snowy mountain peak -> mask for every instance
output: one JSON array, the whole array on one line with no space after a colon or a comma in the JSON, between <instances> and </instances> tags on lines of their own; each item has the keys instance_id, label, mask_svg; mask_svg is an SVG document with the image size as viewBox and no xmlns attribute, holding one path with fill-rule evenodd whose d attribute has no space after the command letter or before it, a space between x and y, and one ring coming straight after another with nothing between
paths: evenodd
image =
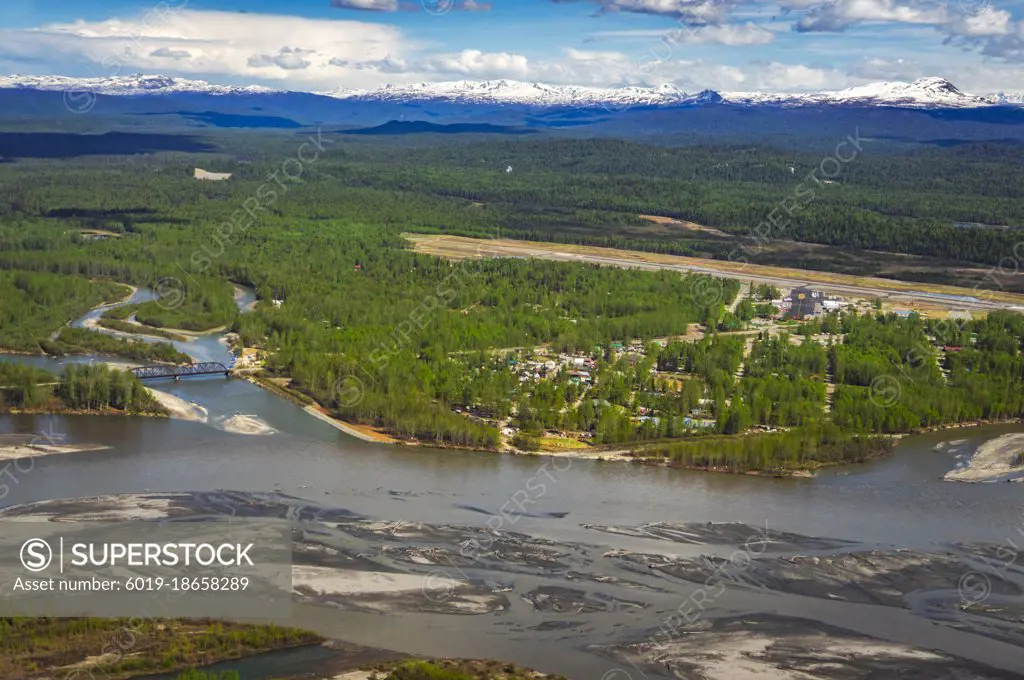
<instances>
[{"instance_id":1,"label":"snowy mountain peak","mask_svg":"<svg viewBox=\"0 0 1024 680\"><path fill-rule=\"evenodd\" d=\"M961 94L959 90L949 81L939 77L925 77L914 81L910 87L925 91L946 93L955 94Z\"/></svg>"},{"instance_id":2,"label":"snowy mountain peak","mask_svg":"<svg viewBox=\"0 0 1024 680\"><path fill-rule=\"evenodd\" d=\"M947 80L936 77L928 77L919 79L911 83L897 81L876 83L849 88L832 94L831 99L837 102L859 102L886 105L956 107L984 106L992 101L963 93ZM821 97L828 98L830 93L821 93Z\"/></svg>"}]
</instances>

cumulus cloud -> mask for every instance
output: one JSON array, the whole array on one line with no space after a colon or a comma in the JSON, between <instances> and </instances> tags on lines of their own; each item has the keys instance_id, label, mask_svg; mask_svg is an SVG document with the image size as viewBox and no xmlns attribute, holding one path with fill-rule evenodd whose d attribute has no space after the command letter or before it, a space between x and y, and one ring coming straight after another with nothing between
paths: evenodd
<instances>
[{"instance_id":1,"label":"cumulus cloud","mask_svg":"<svg viewBox=\"0 0 1024 680\"><path fill-rule=\"evenodd\" d=\"M901 25L930 25L945 36L944 43L970 50L977 49L982 55L1012 62L1024 62L1024 21L1016 20L1011 12L987 4L980 4L975 8L962 2L959 6L939 0L832 0L826 4L810 5L817 0L783 0L782 7L786 10L806 10L793 27L797 32L842 32L861 23L887 23ZM989 0L977 0L981 3Z\"/></svg>"},{"instance_id":2,"label":"cumulus cloud","mask_svg":"<svg viewBox=\"0 0 1024 680\"><path fill-rule=\"evenodd\" d=\"M485 53L478 50L464 50L456 54L434 56L422 63L422 67L430 72L452 74L470 77L497 77L521 79L530 77L530 68L528 58L522 55L506 53Z\"/></svg>"},{"instance_id":3,"label":"cumulus cloud","mask_svg":"<svg viewBox=\"0 0 1024 680\"><path fill-rule=\"evenodd\" d=\"M987 7L981 11L973 14L959 13L943 26L943 30L952 36L975 37L1002 36L1010 34L1014 26L1011 15L1008 11Z\"/></svg>"},{"instance_id":4,"label":"cumulus cloud","mask_svg":"<svg viewBox=\"0 0 1024 680\"><path fill-rule=\"evenodd\" d=\"M156 20L151 16L50 24L28 29L0 29L0 49L7 58L48 63L86 64L95 76L114 76L137 72L166 72L172 55L185 51L190 56L174 60L174 74L190 77L226 76L253 81L293 80L297 87L337 87L339 79L349 86L363 87L383 84L378 81L360 80L366 72L355 69L340 72L331 60L352 63L402 57L422 47L393 25L336 19L309 19L295 16L187 10L165 13Z\"/></svg>"}]
</instances>

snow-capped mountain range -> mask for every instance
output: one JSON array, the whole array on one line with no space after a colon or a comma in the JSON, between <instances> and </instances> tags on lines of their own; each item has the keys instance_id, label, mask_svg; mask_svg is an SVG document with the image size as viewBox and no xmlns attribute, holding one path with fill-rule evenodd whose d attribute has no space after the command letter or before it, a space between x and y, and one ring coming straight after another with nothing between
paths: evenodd
<instances>
[{"instance_id":1,"label":"snow-capped mountain range","mask_svg":"<svg viewBox=\"0 0 1024 680\"><path fill-rule=\"evenodd\" d=\"M389 85L369 90L340 89L316 94L342 100L397 103L408 102L448 102L470 104L506 105L512 104L542 107L583 107L668 106L725 103L750 106L765 105L780 106L839 105L886 106L906 108L967 108L1000 105L1024 105L1024 93L965 94L943 78L929 77L911 82L882 82L858 86L838 91L812 93L718 92L707 90L693 94L683 92L672 86L607 88L551 85L508 80L443 82L406 85ZM204 81L152 75L138 75L83 79L54 76L14 76L0 77L0 89L21 89L84 92L97 94L131 96L194 93L214 95L246 95L279 93L283 91L260 86L229 86L213 85Z\"/></svg>"},{"instance_id":2,"label":"snow-capped mountain range","mask_svg":"<svg viewBox=\"0 0 1024 680\"><path fill-rule=\"evenodd\" d=\"M174 94L183 93L203 93L216 95L259 94L276 92L273 89L261 86L225 86L213 85L204 81L153 75L133 74L135 75L91 78L75 78L60 76L24 76L20 75L0 76L0 89L25 89L129 96Z\"/></svg>"}]
</instances>

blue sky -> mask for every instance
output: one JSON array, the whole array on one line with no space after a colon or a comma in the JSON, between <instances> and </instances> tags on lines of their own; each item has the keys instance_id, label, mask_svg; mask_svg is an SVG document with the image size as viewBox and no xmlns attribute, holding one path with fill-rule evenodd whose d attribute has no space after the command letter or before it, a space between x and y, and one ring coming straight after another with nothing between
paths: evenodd
<instances>
[{"instance_id":1,"label":"blue sky","mask_svg":"<svg viewBox=\"0 0 1024 680\"><path fill-rule=\"evenodd\" d=\"M59 0L5 0L0 18L0 72L36 75L111 76L138 72L201 79L216 83L249 83L304 90L360 89L430 81L505 79L594 86L672 85L688 92L709 88L725 91L803 91L841 88L879 80L908 80L937 74L972 92L1024 91L1024 0L530 0Z\"/></svg>"}]
</instances>

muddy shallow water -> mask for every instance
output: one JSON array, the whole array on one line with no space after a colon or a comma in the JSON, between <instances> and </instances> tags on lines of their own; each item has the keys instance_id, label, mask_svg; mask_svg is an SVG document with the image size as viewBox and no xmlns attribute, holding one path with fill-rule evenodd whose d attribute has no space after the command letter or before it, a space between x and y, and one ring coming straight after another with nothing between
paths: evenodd
<instances>
[{"instance_id":1,"label":"muddy shallow water","mask_svg":"<svg viewBox=\"0 0 1024 680\"><path fill-rule=\"evenodd\" d=\"M653 531L650 526L582 528L594 541L559 541L475 525L385 522L327 503L317 503L279 493L208 492L112 496L37 502L3 509L2 519L185 521L200 517L270 517L290 519L293 524L293 597L296 605L289 623L349 642L410 653L504 658L575 678L732 680L739 677L845 679L865 676L922 678L1024 678L1020 597L1024 571L993 544L949 545L945 550L925 553L776 531L750 525L703 523L657 525L656 553L610 547L617 536ZM700 548L701 555L675 555L674 545ZM984 593L976 587L979 576L988 580Z\"/></svg>"}]
</instances>

